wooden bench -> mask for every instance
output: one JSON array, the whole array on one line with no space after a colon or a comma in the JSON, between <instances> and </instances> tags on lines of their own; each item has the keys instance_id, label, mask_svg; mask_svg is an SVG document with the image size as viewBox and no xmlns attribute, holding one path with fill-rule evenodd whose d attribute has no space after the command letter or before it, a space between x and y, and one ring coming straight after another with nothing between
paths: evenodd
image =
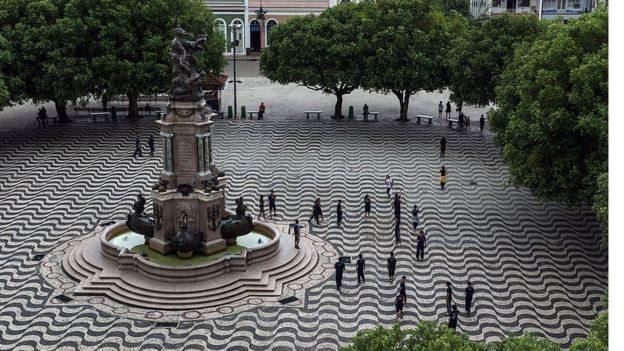
<instances>
[{"instance_id":1,"label":"wooden bench","mask_svg":"<svg viewBox=\"0 0 624 351\"><path fill-rule=\"evenodd\" d=\"M107 119L108 121L109 112L92 112L90 113L93 118L94 121L96 121L96 119L99 115L99 117L104 117L106 121Z\"/></svg>"},{"instance_id":2,"label":"wooden bench","mask_svg":"<svg viewBox=\"0 0 624 351\"><path fill-rule=\"evenodd\" d=\"M249 119L252 119L254 114L256 114L257 117L259 117L259 111L247 111L247 112L249 115Z\"/></svg>"},{"instance_id":3,"label":"wooden bench","mask_svg":"<svg viewBox=\"0 0 624 351\"><path fill-rule=\"evenodd\" d=\"M365 120L369 119L368 118L368 115L374 115L375 120L377 120L379 112L368 112L367 114L363 113L362 114Z\"/></svg>"},{"instance_id":4,"label":"wooden bench","mask_svg":"<svg viewBox=\"0 0 624 351\"><path fill-rule=\"evenodd\" d=\"M420 123L420 119L427 119L429 120L429 124L432 124L432 120L435 118L433 116L423 115L416 115L417 121L417 123Z\"/></svg>"},{"instance_id":5,"label":"wooden bench","mask_svg":"<svg viewBox=\"0 0 624 351\"><path fill-rule=\"evenodd\" d=\"M457 123L458 125L459 121L458 119L450 119L449 117L448 122L448 127L451 128L452 128L453 123Z\"/></svg>"},{"instance_id":6,"label":"wooden bench","mask_svg":"<svg viewBox=\"0 0 624 351\"><path fill-rule=\"evenodd\" d=\"M305 115L306 113L306 118L309 119L309 115L312 114L317 114L317 119L320 119L320 114L323 112L321 111L304 111Z\"/></svg>"}]
</instances>

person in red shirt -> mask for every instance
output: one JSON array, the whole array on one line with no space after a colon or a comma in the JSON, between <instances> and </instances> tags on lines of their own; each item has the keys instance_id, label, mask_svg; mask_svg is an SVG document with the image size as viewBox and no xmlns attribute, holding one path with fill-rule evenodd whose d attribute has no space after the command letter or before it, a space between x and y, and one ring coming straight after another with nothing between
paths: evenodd
<instances>
[{"instance_id":1,"label":"person in red shirt","mask_svg":"<svg viewBox=\"0 0 624 351\"><path fill-rule=\"evenodd\" d=\"M265 111L265 106L263 102L262 101L259 107L258 118L259 119L263 119L263 115Z\"/></svg>"}]
</instances>

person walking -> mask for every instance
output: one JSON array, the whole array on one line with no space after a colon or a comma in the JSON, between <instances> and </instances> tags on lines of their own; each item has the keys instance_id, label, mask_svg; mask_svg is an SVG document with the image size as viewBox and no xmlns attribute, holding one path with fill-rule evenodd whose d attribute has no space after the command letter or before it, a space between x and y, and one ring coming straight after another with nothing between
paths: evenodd
<instances>
[{"instance_id":1,"label":"person walking","mask_svg":"<svg viewBox=\"0 0 624 351\"><path fill-rule=\"evenodd\" d=\"M369 108L367 104L365 102L363 109L363 116L366 121L368 118L369 112Z\"/></svg>"},{"instance_id":2,"label":"person walking","mask_svg":"<svg viewBox=\"0 0 624 351\"><path fill-rule=\"evenodd\" d=\"M274 193L274 190L271 190L270 194L268 195L269 207L269 215L271 219L272 219L275 214L276 216L276 197Z\"/></svg>"},{"instance_id":3,"label":"person walking","mask_svg":"<svg viewBox=\"0 0 624 351\"><path fill-rule=\"evenodd\" d=\"M144 108L145 112L149 115L147 116L151 116L151 113L152 109L149 103L150 102L146 103L145 107Z\"/></svg>"},{"instance_id":4,"label":"person walking","mask_svg":"<svg viewBox=\"0 0 624 351\"><path fill-rule=\"evenodd\" d=\"M392 283L394 281L396 265L396 259L394 256L394 252L392 252L391 251L390 256L387 261L388 262L387 266L388 270L390 283Z\"/></svg>"},{"instance_id":5,"label":"person walking","mask_svg":"<svg viewBox=\"0 0 624 351\"><path fill-rule=\"evenodd\" d=\"M370 217L371 207L371 201L369 195L365 195L364 201L365 213L365 217Z\"/></svg>"},{"instance_id":6,"label":"person walking","mask_svg":"<svg viewBox=\"0 0 624 351\"><path fill-rule=\"evenodd\" d=\"M444 158L445 156L446 147L447 143L445 137L442 137L440 141L440 158Z\"/></svg>"},{"instance_id":7,"label":"person walking","mask_svg":"<svg viewBox=\"0 0 624 351\"><path fill-rule=\"evenodd\" d=\"M150 157L153 157L155 149L154 140L153 135L150 135L148 142L148 144L150 151Z\"/></svg>"},{"instance_id":8,"label":"person walking","mask_svg":"<svg viewBox=\"0 0 624 351\"><path fill-rule=\"evenodd\" d=\"M406 302L406 276L402 276L399 287L399 294L403 296L404 302L405 304Z\"/></svg>"},{"instance_id":9,"label":"person walking","mask_svg":"<svg viewBox=\"0 0 624 351\"><path fill-rule=\"evenodd\" d=\"M362 254L359 254L359 258L356 263L357 272L358 282L358 286L360 283L360 281L365 282L364 273L365 265L365 261L363 258Z\"/></svg>"},{"instance_id":10,"label":"person walking","mask_svg":"<svg viewBox=\"0 0 624 351\"><path fill-rule=\"evenodd\" d=\"M480 132L483 132L484 125L485 123L485 119L483 114L482 114L479 120L480 126Z\"/></svg>"},{"instance_id":11,"label":"person walking","mask_svg":"<svg viewBox=\"0 0 624 351\"><path fill-rule=\"evenodd\" d=\"M417 237L417 249L416 256L417 260L424 260L424 253L426 241L425 233L422 229Z\"/></svg>"},{"instance_id":12,"label":"person walking","mask_svg":"<svg viewBox=\"0 0 624 351\"><path fill-rule=\"evenodd\" d=\"M400 218L396 218L395 231L395 245L397 245L401 244L400 233Z\"/></svg>"},{"instance_id":13,"label":"person walking","mask_svg":"<svg viewBox=\"0 0 624 351\"><path fill-rule=\"evenodd\" d=\"M412 219L413 229L416 230L418 226L419 222L419 220L418 216L419 210L417 207L417 205L414 205L412 212Z\"/></svg>"},{"instance_id":14,"label":"person walking","mask_svg":"<svg viewBox=\"0 0 624 351\"><path fill-rule=\"evenodd\" d=\"M386 191L387 193L389 198L392 196L390 195L393 185L393 181L389 174L386 177L385 181Z\"/></svg>"},{"instance_id":15,"label":"person walking","mask_svg":"<svg viewBox=\"0 0 624 351\"><path fill-rule=\"evenodd\" d=\"M299 222L297 218L294 223L289 225L289 230L288 234L290 234L290 229L292 228L294 232L295 242L295 249L299 249L300 235L300 231L301 227L299 224Z\"/></svg>"},{"instance_id":16,"label":"person walking","mask_svg":"<svg viewBox=\"0 0 624 351\"><path fill-rule=\"evenodd\" d=\"M446 289L446 299L447 313L451 314L452 298L453 293L451 283L447 281L446 284L447 288Z\"/></svg>"},{"instance_id":17,"label":"person walking","mask_svg":"<svg viewBox=\"0 0 624 351\"><path fill-rule=\"evenodd\" d=\"M464 120L464 115L461 111L459 114L458 121L458 125L460 130L461 129L464 127L464 123L465 119Z\"/></svg>"},{"instance_id":18,"label":"person walking","mask_svg":"<svg viewBox=\"0 0 624 351\"><path fill-rule=\"evenodd\" d=\"M466 313L469 315L471 311L473 297L474 295L474 289L470 281L467 281L467 286L465 290L465 303Z\"/></svg>"},{"instance_id":19,"label":"person walking","mask_svg":"<svg viewBox=\"0 0 624 351\"><path fill-rule=\"evenodd\" d=\"M397 319L402 319L403 317L404 297L403 295L399 294L398 293L395 299L395 307L397 314Z\"/></svg>"},{"instance_id":20,"label":"person walking","mask_svg":"<svg viewBox=\"0 0 624 351\"><path fill-rule=\"evenodd\" d=\"M320 212L320 198L317 198L313 206L312 213L308 221L310 224L313 218L314 219L315 219L316 224L319 225L320 224L319 220Z\"/></svg>"},{"instance_id":21,"label":"person walking","mask_svg":"<svg viewBox=\"0 0 624 351\"><path fill-rule=\"evenodd\" d=\"M451 116L451 114L452 108L451 110L451 105L450 101L447 101L446 106L446 117L447 121Z\"/></svg>"},{"instance_id":22,"label":"person walking","mask_svg":"<svg viewBox=\"0 0 624 351\"><path fill-rule=\"evenodd\" d=\"M343 261L341 256L336 264L335 262L335 267L336 273L335 275L337 290L340 291L342 283L342 279L344 270L345 269L345 265Z\"/></svg>"},{"instance_id":23,"label":"person walking","mask_svg":"<svg viewBox=\"0 0 624 351\"><path fill-rule=\"evenodd\" d=\"M444 190L446 182L447 182L447 172L444 166L443 165L440 171L440 182L441 190Z\"/></svg>"},{"instance_id":24,"label":"person walking","mask_svg":"<svg viewBox=\"0 0 624 351\"><path fill-rule=\"evenodd\" d=\"M462 108L463 102L459 102L457 105L457 109L456 110L458 113L458 115L463 115L462 110Z\"/></svg>"},{"instance_id":25,"label":"person walking","mask_svg":"<svg viewBox=\"0 0 624 351\"><path fill-rule=\"evenodd\" d=\"M456 329L458 322L458 318L459 312L457 306L458 305L453 305L449 317L448 327L456 331Z\"/></svg>"},{"instance_id":26,"label":"person walking","mask_svg":"<svg viewBox=\"0 0 624 351\"><path fill-rule=\"evenodd\" d=\"M443 102L441 100L438 105L439 118L441 119L444 108Z\"/></svg>"},{"instance_id":27,"label":"person walking","mask_svg":"<svg viewBox=\"0 0 624 351\"><path fill-rule=\"evenodd\" d=\"M137 153L141 158L142 156L142 155L140 143L140 139L138 134L137 133L135 140L135 151L133 156L136 160Z\"/></svg>"},{"instance_id":28,"label":"person walking","mask_svg":"<svg viewBox=\"0 0 624 351\"><path fill-rule=\"evenodd\" d=\"M261 102L261 103L258 110L258 118L259 120L263 119L263 116L265 112L265 108L266 108L263 102Z\"/></svg>"},{"instance_id":29,"label":"person walking","mask_svg":"<svg viewBox=\"0 0 624 351\"><path fill-rule=\"evenodd\" d=\"M338 200L338 203L336 208L337 222L337 226L340 227L342 222L343 217L343 213L341 204L341 200Z\"/></svg>"},{"instance_id":30,"label":"person walking","mask_svg":"<svg viewBox=\"0 0 624 351\"><path fill-rule=\"evenodd\" d=\"M470 130L471 128L470 121L470 117L466 115L465 116L465 120L464 118L465 125L467 130Z\"/></svg>"},{"instance_id":31,"label":"person walking","mask_svg":"<svg viewBox=\"0 0 624 351\"><path fill-rule=\"evenodd\" d=\"M259 203L259 210L258 217L259 219L261 215L262 216L266 222L265 206L264 197L265 196L261 194L260 196Z\"/></svg>"},{"instance_id":32,"label":"person walking","mask_svg":"<svg viewBox=\"0 0 624 351\"><path fill-rule=\"evenodd\" d=\"M401 213L401 198L400 194L396 193L395 194L394 200L393 202L393 206L395 215L395 219L399 220Z\"/></svg>"}]
</instances>

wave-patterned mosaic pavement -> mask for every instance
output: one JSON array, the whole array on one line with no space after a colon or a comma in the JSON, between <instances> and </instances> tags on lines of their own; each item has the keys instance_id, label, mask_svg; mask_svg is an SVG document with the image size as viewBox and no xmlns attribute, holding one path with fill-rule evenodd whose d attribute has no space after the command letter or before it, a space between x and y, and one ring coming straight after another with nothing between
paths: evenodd
<instances>
[{"instance_id":1,"label":"wave-patterned mosaic pavement","mask_svg":"<svg viewBox=\"0 0 624 351\"><path fill-rule=\"evenodd\" d=\"M508 175L499 150L479 132L458 132L442 127L382 120L377 122L291 119L257 121L217 121L213 137L216 163L230 175L228 206L234 208L233 199L244 194L253 214L257 209L257 196L275 189L280 220L308 219L314 198L321 197L326 221L311 232L332 243L341 255L352 256L362 253L367 261L365 283L358 287L354 263L347 265L342 291L338 293L332 278L308 290L305 302L297 307L258 307L236 314L212 320L178 324L174 329L101 312L88 305L58 307L48 303L54 291L39 274L39 264L32 255L49 252L62 243L88 234L101 222L124 219L138 191L147 194L160 168L160 151L154 157L132 158L135 134L140 132L145 144L148 133L158 133L153 119L121 123L79 121L67 126L31 127L0 132L0 350L105 349L170 350L266 350L270 344L272 350L334 350L349 342L358 330L395 322L393 303L398 283L387 282L386 258L393 249L398 257L397 276L408 276L408 299L402 324L409 327L421 320L445 321L444 281L451 280L456 288L455 302L463 309L463 289L468 278L475 284L475 312L470 316L460 315L459 329L474 339L494 340L509 332L531 331L568 347L574 339L587 335L588 324L600 309L600 297L607 284L607 259L599 248L600 228L588 208L570 208L537 200L526 190L507 186ZM394 179L396 188L404 193L402 245L393 244L393 211L382 181L389 172ZM415 243L409 211L415 203L421 210L421 225L429 236L425 262L415 261ZM335 226L335 204L342 199L345 217L342 229ZM363 219L363 195L370 194L374 206L370 219ZM448 186L442 192L437 182L442 163L448 170ZM438 158L439 139L444 135L448 141L447 155L443 162Z\"/></svg>"}]
</instances>

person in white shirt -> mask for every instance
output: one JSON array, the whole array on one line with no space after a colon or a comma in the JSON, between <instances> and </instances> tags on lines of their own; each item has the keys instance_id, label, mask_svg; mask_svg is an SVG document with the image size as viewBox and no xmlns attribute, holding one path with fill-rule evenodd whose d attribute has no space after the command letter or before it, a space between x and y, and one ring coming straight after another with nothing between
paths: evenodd
<instances>
[{"instance_id":1,"label":"person in white shirt","mask_svg":"<svg viewBox=\"0 0 624 351\"><path fill-rule=\"evenodd\" d=\"M389 174L386 176L385 183L386 187L386 191L388 195L388 197L391 197L390 193L392 189L393 185L393 183L392 179Z\"/></svg>"}]
</instances>

